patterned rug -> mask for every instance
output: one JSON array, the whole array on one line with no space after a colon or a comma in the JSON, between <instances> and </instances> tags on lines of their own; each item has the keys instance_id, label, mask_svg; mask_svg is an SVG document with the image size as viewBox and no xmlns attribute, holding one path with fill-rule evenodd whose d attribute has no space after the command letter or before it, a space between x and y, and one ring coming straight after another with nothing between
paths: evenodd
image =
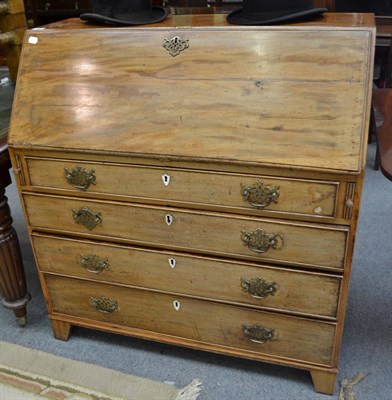
<instances>
[{"instance_id":1,"label":"patterned rug","mask_svg":"<svg viewBox=\"0 0 392 400\"><path fill-rule=\"evenodd\" d=\"M51 354L0 341L0 399L13 400L33 400L40 399L63 400L196 400L200 393L202 383L196 379L183 389L178 389L174 386L122 373L94 365L59 357Z\"/></svg>"}]
</instances>

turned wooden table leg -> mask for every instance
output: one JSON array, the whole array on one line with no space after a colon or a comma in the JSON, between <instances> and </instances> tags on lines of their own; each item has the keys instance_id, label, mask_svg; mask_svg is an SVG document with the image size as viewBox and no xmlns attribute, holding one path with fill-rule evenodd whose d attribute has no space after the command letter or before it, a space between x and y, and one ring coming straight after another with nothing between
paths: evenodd
<instances>
[{"instance_id":1,"label":"turned wooden table leg","mask_svg":"<svg viewBox=\"0 0 392 400\"><path fill-rule=\"evenodd\" d=\"M26 325L26 306L30 299L30 295L27 291L26 282L22 260L20 248L16 232L12 225L12 220L4 187L0 187L0 291L3 298L2 302L4 307L13 310L17 323L21 326Z\"/></svg>"}]
</instances>

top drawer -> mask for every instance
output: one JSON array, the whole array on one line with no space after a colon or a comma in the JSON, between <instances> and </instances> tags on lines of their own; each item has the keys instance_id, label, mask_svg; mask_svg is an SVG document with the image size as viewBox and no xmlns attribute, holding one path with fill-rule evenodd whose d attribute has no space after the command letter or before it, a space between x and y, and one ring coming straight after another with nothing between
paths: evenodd
<instances>
[{"instance_id":1,"label":"top drawer","mask_svg":"<svg viewBox=\"0 0 392 400\"><path fill-rule=\"evenodd\" d=\"M176 205L184 205L188 207L217 208L244 213L259 213L263 211L277 213L297 214L311 216L336 217L336 202L339 183L330 181L304 180L239 174L141 166L66 160L31 158L26 158L31 186L38 189L68 191L74 193L109 194L114 196L131 197L133 201L153 202L167 204L168 201Z\"/></svg>"}]
</instances>

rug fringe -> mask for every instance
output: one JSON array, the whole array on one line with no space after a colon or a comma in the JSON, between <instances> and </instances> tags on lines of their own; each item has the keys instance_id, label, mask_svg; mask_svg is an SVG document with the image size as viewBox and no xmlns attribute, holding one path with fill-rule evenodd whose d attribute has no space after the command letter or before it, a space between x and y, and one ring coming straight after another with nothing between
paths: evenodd
<instances>
[{"instance_id":1,"label":"rug fringe","mask_svg":"<svg viewBox=\"0 0 392 400\"><path fill-rule=\"evenodd\" d=\"M183 388L179 390L179 392L175 400L195 400L199 397L201 389L202 389L202 381L198 380L199 379L194 379L192 382Z\"/></svg>"},{"instance_id":2,"label":"rug fringe","mask_svg":"<svg viewBox=\"0 0 392 400\"><path fill-rule=\"evenodd\" d=\"M341 388L339 398L339 400L354 400L356 399L356 395L353 389L353 386L357 384L363 380L368 374L366 373L358 373L354 378L350 379L343 379L341 383Z\"/></svg>"}]
</instances>

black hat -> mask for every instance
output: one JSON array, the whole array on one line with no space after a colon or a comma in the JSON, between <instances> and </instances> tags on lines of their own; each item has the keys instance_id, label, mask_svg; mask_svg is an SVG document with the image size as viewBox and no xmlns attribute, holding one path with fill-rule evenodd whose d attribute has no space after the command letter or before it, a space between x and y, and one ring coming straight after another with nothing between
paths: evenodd
<instances>
[{"instance_id":1,"label":"black hat","mask_svg":"<svg viewBox=\"0 0 392 400\"><path fill-rule=\"evenodd\" d=\"M85 13L80 15L80 19L97 24L107 24L117 26L124 26L150 24L162 21L167 15L167 11L161 7L152 7L151 0L92 0L93 13Z\"/></svg>"},{"instance_id":2,"label":"black hat","mask_svg":"<svg viewBox=\"0 0 392 400\"><path fill-rule=\"evenodd\" d=\"M325 8L312 8L312 0L243 0L243 8L232 11L227 17L227 22L239 25L260 25L275 24L302 19L307 19L321 14L328 10Z\"/></svg>"}]
</instances>

